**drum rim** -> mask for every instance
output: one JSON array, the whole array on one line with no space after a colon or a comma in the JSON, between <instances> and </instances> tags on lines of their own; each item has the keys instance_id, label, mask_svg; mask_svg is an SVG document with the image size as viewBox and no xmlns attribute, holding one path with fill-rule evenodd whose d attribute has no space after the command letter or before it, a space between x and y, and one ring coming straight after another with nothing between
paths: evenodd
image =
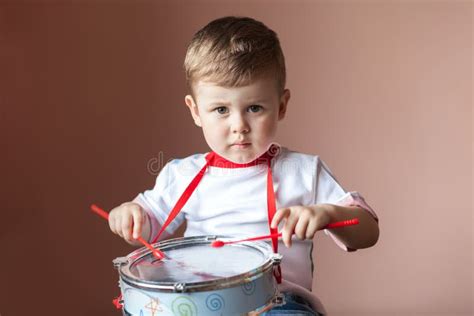
<instances>
[{"instance_id":1,"label":"drum rim","mask_svg":"<svg viewBox=\"0 0 474 316\"><path fill-rule=\"evenodd\" d=\"M161 282L141 280L135 277L130 271L130 267L133 263L150 254L150 250L146 248L142 248L138 249L126 256L124 261L118 268L121 280L125 282L131 286L147 290L156 290L166 292L187 292L204 291L228 288L247 283L259 278L266 273L270 272L275 264L279 264L280 254L274 254L271 250L271 246L262 241L254 242L243 242L242 245L246 245L260 250L263 254L268 253L268 257L263 264L258 267L247 272L226 278L222 278L217 280L183 283L175 282ZM163 241L153 244L161 249L176 246L182 246L186 244L211 242L219 238L234 238L233 236L217 235L205 235L203 236L181 237ZM177 287L181 284L181 290L177 291Z\"/></svg>"}]
</instances>

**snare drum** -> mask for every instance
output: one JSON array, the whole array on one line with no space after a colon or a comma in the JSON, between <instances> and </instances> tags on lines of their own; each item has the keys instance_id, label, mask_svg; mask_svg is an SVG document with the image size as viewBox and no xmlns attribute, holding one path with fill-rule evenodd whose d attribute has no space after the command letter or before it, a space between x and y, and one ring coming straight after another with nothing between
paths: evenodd
<instances>
[{"instance_id":1,"label":"snare drum","mask_svg":"<svg viewBox=\"0 0 474 316\"><path fill-rule=\"evenodd\" d=\"M118 268L122 297L123 311L125 315L150 316L166 315L181 316L241 315L254 311L264 311L281 300L273 273L273 266L280 264L281 255L273 253L270 245L263 241L231 244L216 249L209 244L215 239L226 240L225 236L200 236L172 239L155 244L167 257L158 261L147 248L138 249L127 256L114 259L114 265Z\"/></svg>"}]
</instances>

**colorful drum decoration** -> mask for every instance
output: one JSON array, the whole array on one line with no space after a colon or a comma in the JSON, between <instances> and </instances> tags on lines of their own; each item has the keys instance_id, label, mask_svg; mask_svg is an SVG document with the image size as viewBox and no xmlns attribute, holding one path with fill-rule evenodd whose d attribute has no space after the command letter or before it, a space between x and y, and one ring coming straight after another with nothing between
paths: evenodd
<instances>
[{"instance_id":1,"label":"colorful drum decoration","mask_svg":"<svg viewBox=\"0 0 474 316\"><path fill-rule=\"evenodd\" d=\"M217 239L225 241L231 238L223 236L199 236L171 239L153 245L165 253L166 258L158 261L147 248L141 248L124 257L120 257L114 260L120 276L119 283L122 295L122 306L124 315L151 316L167 315L182 316L244 315L253 311L266 310L269 306L281 304L281 299L273 273L273 267L281 263L281 255L273 253L271 246L263 241L232 244L219 248L210 247L211 242Z\"/></svg>"}]
</instances>

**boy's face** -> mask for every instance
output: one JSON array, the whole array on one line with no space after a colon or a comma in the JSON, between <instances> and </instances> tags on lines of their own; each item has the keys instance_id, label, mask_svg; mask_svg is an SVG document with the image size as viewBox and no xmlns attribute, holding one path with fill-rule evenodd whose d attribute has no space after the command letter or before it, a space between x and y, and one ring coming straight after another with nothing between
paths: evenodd
<instances>
[{"instance_id":1,"label":"boy's face","mask_svg":"<svg viewBox=\"0 0 474 316\"><path fill-rule=\"evenodd\" d=\"M274 140L278 121L284 118L288 101L290 97L290 92L287 88L280 97L277 90L275 79L268 77L263 77L246 86L229 88L220 86L211 82L198 81L194 86L195 99L190 95L185 96L185 101L190 110L196 125L202 127L205 139L211 149L221 156L235 163L247 163L257 158L267 150Z\"/></svg>"}]
</instances>

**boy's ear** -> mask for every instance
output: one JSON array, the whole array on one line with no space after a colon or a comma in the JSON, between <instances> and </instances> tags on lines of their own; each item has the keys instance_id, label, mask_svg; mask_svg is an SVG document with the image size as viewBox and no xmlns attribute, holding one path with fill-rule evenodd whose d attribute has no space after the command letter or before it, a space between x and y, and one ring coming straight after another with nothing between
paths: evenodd
<instances>
[{"instance_id":1,"label":"boy's ear","mask_svg":"<svg viewBox=\"0 0 474 316\"><path fill-rule=\"evenodd\" d=\"M190 95L186 95L185 98L185 102L190 111L194 121L197 126L202 127L198 109L197 105L194 101L193 97Z\"/></svg>"},{"instance_id":2,"label":"boy's ear","mask_svg":"<svg viewBox=\"0 0 474 316\"><path fill-rule=\"evenodd\" d=\"M285 116L287 108L287 107L291 94L289 89L285 89L280 99L279 112L278 116L278 120L282 120Z\"/></svg>"}]
</instances>

